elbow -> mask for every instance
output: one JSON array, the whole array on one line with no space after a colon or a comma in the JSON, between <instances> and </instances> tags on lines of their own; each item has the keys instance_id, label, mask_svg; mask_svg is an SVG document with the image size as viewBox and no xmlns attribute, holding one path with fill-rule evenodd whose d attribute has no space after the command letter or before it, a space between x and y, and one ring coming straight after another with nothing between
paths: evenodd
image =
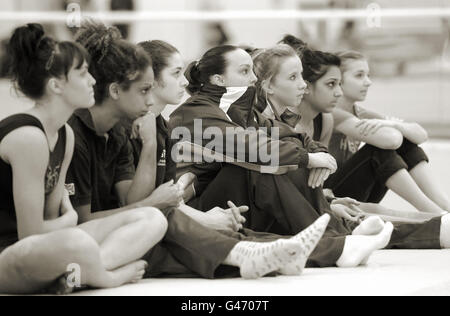
<instances>
[{"instance_id":1,"label":"elbow","mask_svg":"<svg viewBox=\"0 0 450 316\"><path fill-rule=\"evenodd\" d=\"M378 147L382 149L389 150L396 150L402 146L404 139L402 133L394 129L387 129L380 138L382 139Z\"/></svg>"},{"instance_id":2,"label":"elbow","mask_svg":"<svg viewBox=\"0 0 450 316\"><path fill-rule=\"evenodd\" d=\"M419 132L420 137L419 138L417 144L422 144L428 141L429 140L429 136L428 133L423 127L418 124L417 125L417 129Z\"/></svg>"}]
</instances>

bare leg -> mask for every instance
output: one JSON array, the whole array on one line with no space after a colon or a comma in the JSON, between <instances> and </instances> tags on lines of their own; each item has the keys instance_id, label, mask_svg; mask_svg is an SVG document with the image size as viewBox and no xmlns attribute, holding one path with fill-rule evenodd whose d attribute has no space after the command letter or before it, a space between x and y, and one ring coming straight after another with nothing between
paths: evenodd
<instances>
[{"instance_id":1,"label":"bare leg","mask_svg":"<svg viewBox=\"0 0 450 316\"><path fill-rule=\"evenodd\" d=\"M140 259L156 244L161 241L165 234L167 229L167 220L159 210L152 208L143 208L125 212L105 218L85 223L78 227L86 232L94 238L100 246L102 261L107 271L114 270L129 263Z\"/></svg>"},{"instance_id":2,"label":"bare leg","mask_svg":"<svg viewBox=\"0 0 450 316\"><path fill-rule=\"evenodd\" d=\"M373 252L384 248L388 245L394 228L391 222L386 224L383 230L380 234L372 236L348 236L347 235L343 252L340 258L336 263L338 267L355 267L365 263Z\"/></svg>"},{"instance_id":3,"label":"bare leg","mask_svg":"<svg viewBox=\"0 0 450 316\"><path fill-rule=\"evenodd\" d=\"M423 161L410 171L410 174L422 191L433 201L441 208L446 211L450 211L450 202L448 196L444 194L437 184L435 180L433 180L432 173L430 166L426 161Z\"/></svg>"},{"instance_id":4,"label":"bare leg","mask_svg":"<svg viewBox=\"0 0 450 316\"><path fill-rule=\"evenodd\" d=\"M371 216L377 216L381 217L384 221L399 222L415 222L419 223L428 221L435 217L441 215L422 212L415 210L395 210L387 208L379 204L369 203L361 203L358 207L365 213Z\"/></svg>"},{"instance_id":5,"label":"bare leg","mask_svg":"<svg viewBox=\"0 0 450 316\"><path fill-rule=\"evenodd\" d=\"M33 294L42 292L56 280L66 273L69 266L75 264L79 266L80 272L81 285L103 288L116 287L126 283L133 282L143 276L146 262L136 262L120 270L110 272L106 271L101 260L98 244L87 234L79 229L75 228L58 231L44 235L30 237L19 242L5 250L0 256L0 293L9 294Z\"/></svg>"},{"instance_id":6,"label":"bare leg","mask_svg":"<svg viewBox=\"0 0 450 316\"><path fill-rule=\"evenodd\" d=\"M413 205L416 209L430 213L441 214L445 211L442 209L425 195L411 176L405 169L402 169L389 178L386 184L387 187L403 198Z\"/></svg>"}]
</instances>

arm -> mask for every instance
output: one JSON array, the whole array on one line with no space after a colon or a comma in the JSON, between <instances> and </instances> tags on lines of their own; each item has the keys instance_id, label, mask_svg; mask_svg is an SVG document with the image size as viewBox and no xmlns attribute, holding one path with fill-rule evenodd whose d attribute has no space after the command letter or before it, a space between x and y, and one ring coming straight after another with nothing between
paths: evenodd
<instances>
[{"instance_id":1,"label":"arm","mask_svg":"<svg viewBox=\"0 0 450 316\"><path fill-rule=\"evenodd\" d=\"M66 124L66 149L63 162L61 167L60 172L58 183L53 192L47 197L46 202L45 208L44 217L47 220L55 219L61 216L62 208L62 201L65 194L64 190L65 188L65 183L67 172L69 166L73 156L74 146L74 136L72 128Z\"/></svg>"},{"instance_id":2,"label":"arm","mask_svg":"<svg viewBox=\"0 0 450 316\"><path fill-rule=\"evenodd\" d=\"M413 143L418 145L423 143L428 140L428 134L425 129L416 123L409 123L398 119L386 117L375 112L371 111L359 106L356 106L355 109L358 113L358 117L365 119L372 119L381 120L385 121L385 125L392 127L396 129L401 132L404 137Z\"/></svg>"},{"instance_id":3,"label":"arm","mask_svg":"<svg viewBox=\"0 0 450 316\"><path fill-rule=\"evenodd\" d=\"M152 145L146 142L143 146L137 170L134 173L133 158L130 144L124 149L121 160L122 162L118 167L118 178L115 186L116 192L122 205L129 205L144 199L149 196L151 192L155 189L156 179L156 148ZM135 174L132 180L123 180L129 178L131 173Z\"/></svg>"},{"instance_id":4,"label":"arm","mask_svg":"<svg viewBox=\"0 0 450 316\"><path fill-rule=\"evenodd\" d=\"M397 121L390 121L393 127L400 131L404 137L413 143L419 145L427 141L428 139L428 134L424 128L418 124L416 123L412 123Z\"/></svg>"},{"instance_id":5,"label":"arm","mask_svg":"<svg viewBox=\"0 0 450 316\"><path fill-rule=\"evenodd\" d=\"M195 140L193 136L199 133L193 132L201 127L204 136L201 143L196 144L213 150L222 155L228 154L232 159L264 166L293 166L306 167L309 162L308 153L301 143L301 141L295 142L280 140L284 136L281 129L279 138L272 134L270 138L268 134L258 127L243 128L232 122L222 113L216 113L210 114L205 111L202 112L203 118L199 112L204 108L200 106L195 107L185 106L184 113L175 113L171 118L170 125L178 127L171 132L171 138L183 142L193 143ZM193 120L197 118L202 118L202 126L195 126ZM227 148L230 144L231 139L235 140L232 148ZM271 153L277 154L278 161L271 159L274 155ZM293 130L290 135L295 138L297 136ZM194 162L193 157L188 156L192 160L184 162ZM214 111L221 111L220 108Z\"/></svg>"},{"instance_id":6,"label":"arm","mask_svg":"<svg viewBox=\"0 0 450 316\"><path fill-rule=\"evenodd\" d=\"M81 224L94 220L104 218L129 210L139 208L145 206L140 203L135 203L131 205L130 205L120 208L112 210L97 212L92 212L91 208L91 204L82 205L80 206L76 206L75 209L78 214L79 218L79 224Z\"/></svg>"},{"instance_id":7,"label":"arm","mask_svg":"<svg viewBox=\"0 0 450 316\"><path fill-rule=\"evenodd\" d=\"M322 116L323 120L323 124L322 133L321 137L320 142L326 146L329 146L330 141L333 133L334 127L334 119L332 114L324 113Z\"/></svg>"},{"instance_id":8,"label":"arm","mask_svg":"<svg viewBox=\"0 0 450 316\"><path fill-rule=\"evenodd\" d=\"M45 135L39 130L33 127L27 127L16 130L5 138L3 143L7 158L13 170L13 191L17 220L17 227L20 240L30 236L51 232L62 229L76 226L77 222L76 214L72 212L68 212L59 218L48 221L44 220L45 192L44 181L49 159L48 145ZM33 153L31 158L29 152Z\"/></svg>"},{"instance_id":9,"label":"arm","mask_svg":"<svg viewBox=\"0 0 450 316\"><path fill-rule=\"evenodd\" d=\"M367 133L360 128L364 121L351 114L340 109L334 109L333 115L335 122L335 128L337 131L354 139L374 146L382 149L395 150L399 148L403 142L403 135L396 129L392 127L384 127L379 128L373 133Z\"/></svg>"},{"instance_id":10,"label":"arm","mask_svg":"<svg viewBox=\"0 0 450 316\"><path fill-rule=\"evenodd\" d=\"M142 149L136 172L132 181L125 184L118 184L116 187L122 205L128 205L142 200L148 197L154 190L156 185L157 159L157 135L156 118L153 114L149 114L135 121L133 127L142 143ZM131 144L129 144L122 156L122 166L119 167L126 174L131 167L130 161L133 157Z\"/></svg>"}]
</instances>

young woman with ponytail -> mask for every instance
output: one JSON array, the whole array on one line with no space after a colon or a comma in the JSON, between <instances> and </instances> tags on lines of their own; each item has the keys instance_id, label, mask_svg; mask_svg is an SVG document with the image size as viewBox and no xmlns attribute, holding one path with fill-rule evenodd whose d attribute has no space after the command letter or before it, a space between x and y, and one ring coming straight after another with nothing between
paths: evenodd
<instances>
[{"instance_id":1,"label":"young woman with ponytail","mask_svg":"<svg viewBox=\"0 0 450 316\"><path fill-rule=\"evenodd\" d=\"M69 178L74 188L73 200L82 222L92 216L99 218L119 215L136 206L158 206L169 224L161 225L158 220L152 221L157 231L167 226L167 231L162 241L143 256L149 265L145 277L173 276L181 274L195 277L214 278L223 275L223 266L231 266L239 269L226 268L234 277L259 278L271 272L301 274L307 258L321 237L328 222L327 215L319 220L316 224L299 235L291 238L269 234L241 233L239 225L235 222L219 225L213 229L206 227L206 222L197 221L184 213L185 207L179 205L182 191L174 181L174 174L162 167L163 150L165 143L163 125L160 114L165 105L164 100L177 100L180 96L182 88L176 88L176 98L164 90L166 86L161 79L163 79L165 57L148 53L143 48L124 41L114 28L108 28L99 23L87 22L81 28L75 37L88 51L92 57L90 68L97 82L96 91L97 104L93 108L76 112L70 121L77 137L74 158L70 167ZM131 121L136 119L136 156L139 160L135 171L131 145L123 126L123 120ZM230 204L228 213L239 213L244 207L238 208ZM226 210L214 208L208 220ZM165 51L171 48L160 43L152 46ZM179 62L176 53L167 53ZM169 79L164 74L164 81L169 84ZM173 181L164 184L169 178Z\"/></svg>"},{"instance_id":2,"label":"young woman with ponytail","mask_svg":"<svg viewBox=\"0 0 450 316\"><path fill-rule=\"evenodd\" d=\"M313 122L320 113L326 113L332 111L342 93L339 85L341 78L339 58L332 54L312 50L306 47L302 48L302 60L298 57L298 52L286 45L279 45L262 52L255 57L255 71L259 79L258 86L265 97L265 102L261 108L268 117L272 117L289 125L299 133L306 133L318 140L323 129ZM394 231L387 246L388 248L425 249L431 249L448 248L449 244L448 238L450 217L447 215L441 218L423 217L423 223L418 224L400 223L394 224ZM338 199L333 201L330 209L337 218L343 218L346 225L336 226L341 234L347 230L347 234L361 234L361 227L370 227L371 234L378 234L386 225L379 217L372 217L364 221L357 227L354 218L346 215L345 209L347 205L359 203L350 199ZM299 98L299 94L304 93L305 87L304 79L308 84L308 92ZM363 203L361 207L365 209L375 208L375 206ZM329 224L333 226L334 216ZM329 130L324 134L331 135Z\"/></svg>"},{"instance_id":3,"label":"young woman with ponytail","mask_svg":"<svg viewBox=\"0 0 450 316\"><path fill-rule=\"evenodd\" d=\"M300 171L292 171L282 175L266 174L230 164L212 163L205 160L191 167L190 171L198 177L197 195L192 204L204 211L211 205L225 205L227 198L249 206L251 210L244 215L247 219L245 226L258 231L281 232L287 234L291 234L304 228L307 223L328 212L328 204L322 194L322 199L315 199L316 193L312 190L304 190L305 184L298 185L294 179L299 178L294 176L308 169L323 168L333 169L333 161L318 144L306 142L308 138L298 134L286 124L275 120L267 120L254 108L257 97L256 84L252 58L244 50L230 46L213 48L205 54L200 61L191 63L186 72L190 85L188 89L193 96L172 114L170 123L172 127L183 127L195 133L194 119L201 119L203 131L212 128L223 131L224 136L237 126L244 130L252 127L261 133L260 126L280 127L281 140L270 139L267 141L276 143L280 154L280 165L297 165ZM360 225L355 236L349 236L349 230L341 228L342 224L337 219L333 219L318 246L311 256L308 265L321 267L337 265L341 267L357 266L365 262L374 250L383 248L388 244L393 228L392 224L387 224L373 236L368 236L373 223L369 221ZM201 139L204 143L199 145L206 146L210 139ZM322 154L315 158L309 151ZM301 63L293 50L290 54ZM256 147L264 145L258 142Z\"/></svg>"},{"instance_id":4,"label":"young woman with ponytail","mask_svg":"<svg viewBox=\"0 0 450 316\"><path fill-rule=\"evenodd\" d=\"M12 61L11 75L18 90L27 97L35 101L35 106L27 112L11 116L0 122L0 294L33 294L45 291L52 293L65 293L72 290L64 277L71 265L79 266L81 285L104 288L113 287L140 280L145 273L146 261L137 261L151 248L153 240L159 241L165 233L163 217L158 231L143 213L124 214L122 219L114 218L90 222L78 227L78 216L71 203L64 185L67 171L74 151L74 134L66 122L75 110L91 108L95 103L93 86L95 81L88 71L90 59L85 49L78 44L70 42L57 42L46 36L41 25L31 24L15 29L9 44ZM124 244L121 240L125 231L134 238L133 246ZM151 209L154 214L160 211Z\"/></svg>"}]
</instances>

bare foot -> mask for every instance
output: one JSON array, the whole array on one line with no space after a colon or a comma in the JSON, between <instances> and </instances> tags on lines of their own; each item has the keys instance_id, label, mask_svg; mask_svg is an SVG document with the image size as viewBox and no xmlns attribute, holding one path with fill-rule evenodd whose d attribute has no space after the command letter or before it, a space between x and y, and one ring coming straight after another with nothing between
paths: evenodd
<instances>
[{"instance_id":1,"label":"bare foot","mask_svg":"<svg viewBox=\"0 0 450 316\"><path fill-rule=\"evenodd\" d=\"M75 288L69 286L69 284L67 278L69 277L70 273L68 273L70 272L66 273L58 279L45 290L45 294L62 295L67 295L72 294L75 290Z\"/></svg>"},{"instance_id":2,"label":"bare foot","mask_svg":"<svg viewBox=\"0 0 450 316\"><path fill-rule=\"evenodd\" d=\"M295 276L301 275L306 265L308 259L311 254L314 250L321 239L327 227L331 217L327 214L325 214L309 227L291 239L301 243L302 247L302 252L296 259L279 270L280 273L284 275Z\"/></svg>"},{"instance_id":3,"label":"bare foot","mask_svg":"<svg viewBox=\"0 0 450 316\"><path fill-rule=\"evenodd\" d=\"M107 273L111 276L110 283L108 287L111 288L119 287L119 286L130 283L136 283L142 280L148 265L146 261L141 260L127 265L116 270Z\"/></svg>"},{"instance_id":4,"label":"bare foot","mask_svg":"<svg viewBox=\"0 0 450 316\"><path fill-rule=\"evenodd\" d=\"M378 216L372 216L363 221L358 227L356 227L352 234L353 235L364 235L368 236L375 235L379 234L383 229L385 225L384 221Z\"/></svg>"},{"instance_id":5,"label":"bare foot","mask_svg":"<svg viewBox=\"0 0 450 316\"><path fill-rule=\"evenodd\" d=\"M368 236L347 236L345 244L343 253L340 258L336 263L338 267L355 267L361 265L364 261L368 259L373 252L384 248L388 245L391 238L394 227L391 223L386 223L382 231L378 235Z\"/></svg>"}]
</instances>

